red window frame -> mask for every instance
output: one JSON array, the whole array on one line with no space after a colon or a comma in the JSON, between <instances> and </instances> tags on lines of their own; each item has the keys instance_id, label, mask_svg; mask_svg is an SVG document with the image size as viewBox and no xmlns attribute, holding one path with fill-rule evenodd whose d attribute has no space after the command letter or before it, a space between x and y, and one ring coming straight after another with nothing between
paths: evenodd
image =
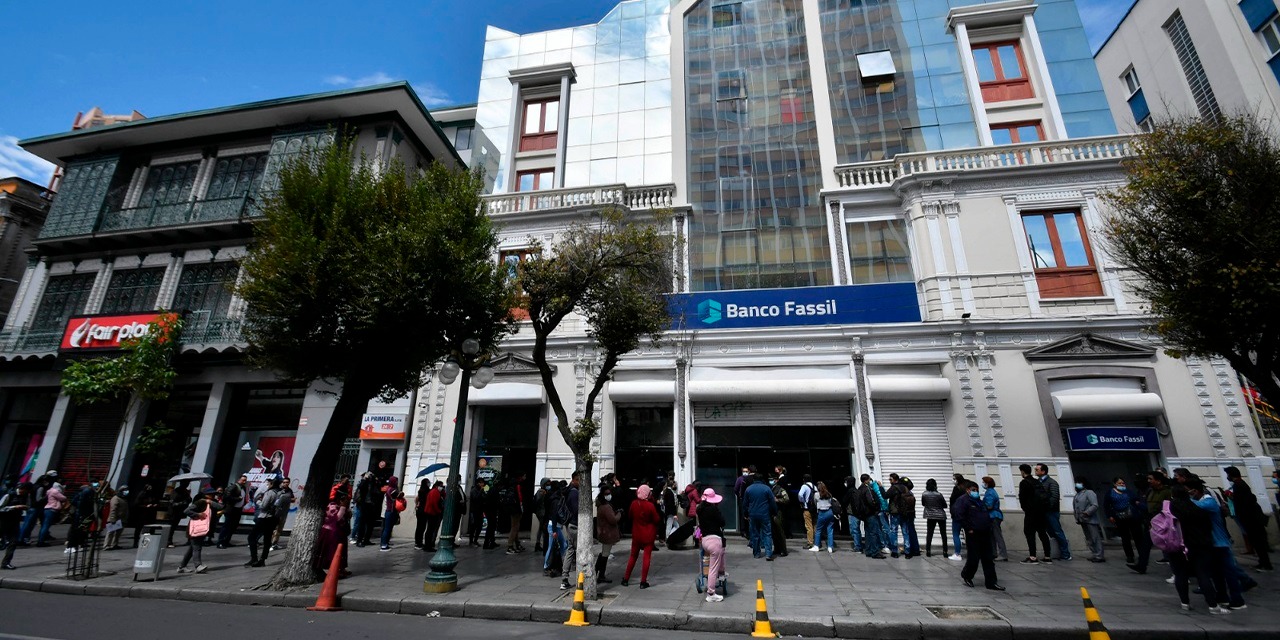
<instances>
[{"instance_id":1,"label":"red window frame","mask_svg":"<svg viewBox=\"0 0 1280 640\"><path fill-rule=\"evenodd\" d=\"M555 170L552 168L543 168L521 171L517 172L515 187L517 192L526 192L543 190L555 188ZM522 179L527 176L531 176L533 180L532 189L525 190L520 188Z\"/></svg>"},{"instance_id":2,"label":"red window frame","mask_svg":"<svg viewBox=\"0 0 1280 640\"><path fill-rule=\"evenodd\" d=\"M1000 123L991 125L991 131L1002 130L1010 132L1011 144L1018 144L1024 142L1034 142L1045 141L1043 126L1042 121L1022 121L1020 122ZM1035 126L1038 135L1038 139L1025 141L1019 139L1018 129L1026 126Z\"/></svg>"},{"instance_id":3,"label":"red window frame","mask_svg":"<svg viewBox=\"0 0 1280 640\"><path fill-rule=\"evenodd\" d=\"M1101 296L1103 292L1087 229L1080 210L1023 211L1021 218L1039 217L1044 219L1056 265L1063 265L1067 263L1054 217L1059 214L1073 213L1088 264L1083 266L1035 267L1034 245L1023 221L1023 230L1028 239L1028 247L1032 254L1033 266L1039 290L1039 298L1068 298Z\"/></svg>"},{"instance_id":4,"label":"red window frame","mask_svg":"<svg viewBox=\"0 0 1280 640\"><path fill-rule=\"evenodd\" d=\"M1031 83L1029 71L1022 50L1020 40L994 42L972 44L971 49L975 56L980 50L985 51L990 57L995 75L995 79L979 83L985 103L1031 98L1036 97ZM1013 46L1020 69L1022 78L1008 78L1003 67L997 50L1004 46Z\"/></svg>"},{"instance_id":5,"label":"red window frame","mask_svg":"<svg viewBox=\"0 0 1280 640\"><path fill-rule=\"evenodd\" d=\"M558 141L559 97L534 100L526 100L522 108L519 151L532 151L555 150ZM531 107L539 107L536 111L538 121L534 130L530 131L530 123ZM557 107L556 116L548 122L546 105L555 103Z\"/></svg>"}]
</instances>

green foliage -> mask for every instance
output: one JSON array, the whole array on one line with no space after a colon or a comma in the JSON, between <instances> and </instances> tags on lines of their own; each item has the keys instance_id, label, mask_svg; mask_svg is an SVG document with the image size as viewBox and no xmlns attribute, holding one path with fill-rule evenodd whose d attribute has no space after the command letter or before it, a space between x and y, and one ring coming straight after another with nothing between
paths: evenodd
<instances>
[{"instance_id":1,"label":"green foliage","mask_svg":"<svg viewBox=\"0 0 1280 640\"><path fill-rule=\"evenodd\" d=\"M247 276L238 291L247 304L245 333L255 362L302 384L320 379L342 381L344 388L389 398L401 396L423 383L423 372L469 337L476 337L487 350L512 330L513 289L496 261L497 237L479 199L483 183L479 174L452 170L435 162L412 180L398 163L378 171L367 159L355 157L352 138L339 137L334 143L302 155L280 171L280 188L263 203L265 216L244 265Z\"/></svg>"},{"instance_id":2,"label":"green foliage","mask_svg":"<svg viewBox=\"0 0 1280 640\"><path fill-rule=\"evenodd\" d=\"M177 374L170 363L176 351L183 321L179 315L166 315L150 324L149 332L145 336L124 341L122 345L122 354L72 361L62 373L62 390L74 402L81 405L105 403L121 398L136 398L140 400L158 400L167 398Z\"/></svg>"},{"instance_id":3,"label":"green foliage","mask_svg":"<svg viewBox=\"0 0 1280 640\"><path fill-rule=\"evenodd\" d=\"M1239 116L1220 120L1185 120L1167 123L1136 142L1136 156L1127 163L1128 185L1107 197L1117 212L1107 225L1107 235L1115 258L1140 276L1133 284L1137 292L1150 302L1157 332L1170 346L1171 355L1222 356L1257 383L1267 398L1280 398L1280 389L1274 380L1280 355L1280 212L1280 143L1269 129L1249 117Z\"/></svg>"},{"instance_id":4,"label":"green foliage","mask_svg":"<svg viewBox=\"0 0 1280 640\"><path fill-rule=\"evenodd\" d=\"M170 453L177 433L163 422L157 422L143 428L134 445L135 452L142 454L162 455Z\"/></svg>"}]
</instances>

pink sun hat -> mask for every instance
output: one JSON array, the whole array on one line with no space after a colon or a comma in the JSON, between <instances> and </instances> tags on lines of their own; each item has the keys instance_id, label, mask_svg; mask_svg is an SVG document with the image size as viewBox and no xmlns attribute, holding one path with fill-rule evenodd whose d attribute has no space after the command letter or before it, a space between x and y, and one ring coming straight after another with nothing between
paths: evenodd
<instances>
[{"instance_id":1,"label":"pink sun hat","mask_svg":"<svg viewBox=\"0 0 1280 640\"><path fill-rule=\"evenodd\" d=\"M721 502L723 498L715 492L713 488L708 487L703 491L702 498L703 501L713 504L717 504Z\"/></svg>"}]
</instances>

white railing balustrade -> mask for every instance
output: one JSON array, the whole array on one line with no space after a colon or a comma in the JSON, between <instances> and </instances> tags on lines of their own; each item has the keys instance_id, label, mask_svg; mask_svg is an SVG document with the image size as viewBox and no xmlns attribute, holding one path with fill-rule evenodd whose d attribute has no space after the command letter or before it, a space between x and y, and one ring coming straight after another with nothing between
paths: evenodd
<instances>
[{"instance_id":1,"label":"white railing balustrade","mask_svg":"<svg viewBox=\"0 0 1280 640\"><path fill-rule=\"evenodd\" d=\"M840 165L835 168L837 181L841 188L856 189L887 188L901 178L909 176L921 177L928 174L1024 167L1038 165L1064 164L1125 159L1133 155L1133 136L1124 135L1081 139L1038 142L947 151L913 153L897 155L893 160Z\"/></svg>"},{"instance_id":2,"label":"white railing balustrade","mask_svg":"<svg viewBox=\"0 0 1280 640\"><path fill-rule=\"evenodd\" d=\"M675 185L661 185L630 187L622 184L580 188L558 189L484 196L488 214L498 216L519 213L573 208L615 205L634 210L653 209L671 207L674 201Z\"/></svg>"}]
</instances>

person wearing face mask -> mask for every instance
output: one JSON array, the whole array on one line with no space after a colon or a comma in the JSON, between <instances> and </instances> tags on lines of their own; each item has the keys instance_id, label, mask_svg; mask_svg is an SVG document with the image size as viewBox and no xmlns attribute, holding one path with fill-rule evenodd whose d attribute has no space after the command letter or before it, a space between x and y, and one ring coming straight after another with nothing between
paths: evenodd
<instances>
[{"instance_id":1,"label":"person wearing face mask","mask_svg":"<svg viewBox=\"0 0 1280 640\"><path fill-rule=\"evenodd\" d=\"M771 529L774 552L776 556L784 557L788 555L784 525L783 521L786 507L790 502L790 495L786 487L778 483L777 478L768 480L778 508L771 516Z\"/></svg>"},{"instance_id":2,"label":"person wearing face mask","mask_svg":"<svg viewBox=\"0 0 1280 640\"><path fill-rule=\"evenodd\" d=\"M751 465L741 468L741 474L735 479L734 492L737 500L739 519L739 532L745 539L748 535L748 520L744 506L744 499L743 494L746 489L752 482L757 470L756 465Z\"/></svg>"},{"instance_id":3,"label":"person wearing face mask","mask_svg":"<svg viewBox=\"0 0 1280 640\"><path fill-rule=\"evenodd\" d=\"M629 513L632 524L632 544L628 564L621 582L621 586L627 586L638 556L643 553L640 589L646 589L650 586L647 580L658 526L660 526L660 517L656 508L650 500L651 490L648 485L641 485L636 492L636 499L630 504Z\"/></svg>"},{"instance_id":4,"label":"person wearing face mask","mask_svg":"<svg viewBox=\"0 0 1280 640\"><path fill-rule=\"evenodd\" d=\"M613 582L605 576L608 559L614 545L620 540L619 521L619 515L611 503L614 487L609 484L601 484L595 505L597 513L595 529L597 539L601 544L601 551L596 560L595 567L598 583L605 584Z\"/></svg>"},{"instance_id":5,"label":"person wearing face mask","mask_svg":"<svg viewBox=\"0 0 1280 640\"><path fill-rule=\"evenodd\" d=\"M1087 479L1079 476L1075 484L1076 493L1073 500L1073 511L1076 522L1081 526L1092 555L1088 561L1095 563L1105 562L1102 534L1100 527L1099 504L1096 493L1092 489Z\"/></svg>"},{"instance_id":6,"label":"person wearing face mask","mask_svg":"<svg viewBox=\"0 0 1280 640\"><path fill-rule=\"evenodd\" d=\"M985 587L989 590L998 591L1005 591L1004 587L999 585L996 572L990 535L991 525L990 514L981 498L978 485L974 482L965 480L964 493L960 495L952 506L954 521L966 535L968 551L966 561L961 573L962 580L965 585L972 588L978 565L982 566Z\"/></svg>"},{"instance_id":7,"label":"person wearing face mask","mask_svg":"<svg viewBox=\"0 0 1280 640\"><path fill-rule=\"evenodd\" d=\"M1103 507L1109 521L1115 528L1122 541L1127 563L1131 564L1135 563L1134 542L1140 544L1143 534L1141 522L1137 519L1141 517L1134 505L1135 496L1128 489L1125 479L1121 477L1115 477L1111 487L1106 492L1103 501Z\"/></svg>"}]
</instances>

